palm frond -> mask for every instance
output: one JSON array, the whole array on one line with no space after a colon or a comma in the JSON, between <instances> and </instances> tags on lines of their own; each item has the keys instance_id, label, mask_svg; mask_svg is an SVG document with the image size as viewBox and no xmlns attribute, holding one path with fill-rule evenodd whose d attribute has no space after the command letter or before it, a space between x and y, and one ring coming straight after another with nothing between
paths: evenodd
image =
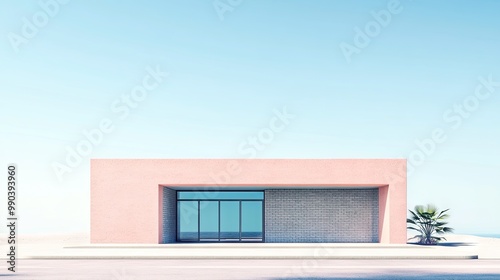
<instances>
[{"instance_id":1,"label":"palm frond","mask_svg":"<svg viewBox=\"0 0 500 280\"><path fill-rule=\"evenodd\" d=\"M408 209L410 216L407 220L407 229L416 231L420 233L409 239L418 239L419 244L436 244L441 241L446 240L443 236L438 236L435 234L442 234L452 232L452 228L445 226L449 223L445 220L449 217L448 213L449 209L441 211L433 204L427 204L426 206L420 205L416 205L413 211Z\"/></svg>"},{"instance_id":2,"label":"palm frond","mask_svg":"<svg viewBox=\"0 0 500 280\"><path fill-rule=\"evenodd\" d=\"M410 226L408 226L407 229L416 230L414 231L419 231L421 230Z\"/></svg>"}]
</instances>

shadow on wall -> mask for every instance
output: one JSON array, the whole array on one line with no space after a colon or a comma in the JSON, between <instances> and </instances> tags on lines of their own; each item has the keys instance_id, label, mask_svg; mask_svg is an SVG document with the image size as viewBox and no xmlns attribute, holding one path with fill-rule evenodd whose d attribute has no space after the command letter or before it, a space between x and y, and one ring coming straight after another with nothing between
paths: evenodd
<instances>
[{"instance_id":1,"label":"shadow on wall","mask_svg":"<svg viewBox=\"0 0 500 280\"><path fill-rule=\"evenodd\" d=\"M417 274L409 275L407 274L392 274L388 275L368 276L359 276L361 275L343 277L345 276L327 277L296 277L270 278L273 280L279 280L283 279L292 280L339 280L343 279L346 280L352 279L363 280L376 280L395 279L420 280L424 279L435 280L467 280L471 279L480 280L495 280L500 279L500 274L465 274L467 273L461 274Z\"/></svg>"}]
</instances>

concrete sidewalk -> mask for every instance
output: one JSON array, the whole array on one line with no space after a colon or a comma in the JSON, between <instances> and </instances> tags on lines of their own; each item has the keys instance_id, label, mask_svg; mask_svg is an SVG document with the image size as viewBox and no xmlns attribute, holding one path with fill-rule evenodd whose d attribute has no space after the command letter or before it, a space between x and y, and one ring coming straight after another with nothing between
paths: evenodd
<instances>
[{"instance_id":1,"label":"concrete sidewalk","mask_svg":"<svg viewBox=\"0 0 500 280\"><path fill-rule=\"evenodd\" d=\"M51 251L31 252L31 254L20 254L20 258L31 259L478 259L478 254L470 247L465 248L434 246L402 245L368 244L333 244L329 243L273 244L260 243L256 244L241 244L228 243L224 244L169 244L147 245L130 245L124 244L104 245L70 246Z\"/></svg>"},{"instance_id":2,"label":"concrete sidewalk","mask_svg":"<svg viewBox=\"0 0 500 280\"><path fill-rule=\"evenodd\" d=\"M16 255L18 259L475 259L500 259L500 239L461 235L446 235L448 241L438 246L400 245L394 245L371 243L340 244L336 243L215 243L165 244L90 244L90 239L88 233L83 234L36 236L21 235L18 244L18 251ZM7 251L5 238L0 237L1 252ZM6 260L5 254L1 254L0 259Z\"/></svg>"}]
</instances>

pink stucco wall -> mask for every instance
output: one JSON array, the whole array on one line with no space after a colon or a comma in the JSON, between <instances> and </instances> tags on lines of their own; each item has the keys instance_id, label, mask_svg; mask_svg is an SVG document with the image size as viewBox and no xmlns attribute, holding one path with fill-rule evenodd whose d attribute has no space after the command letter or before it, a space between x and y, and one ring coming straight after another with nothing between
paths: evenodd
<instances>
[{"instance_id":1,"label":"pink stucco wall","mask_svg":"<svg viewBox=\"0 0 500 280\"><path fill-rule=\"evenodd\" d=\"M379 196L379 228L380 242L397 244L406 243L406 159L222 159L92 159L91 164L91 243L159 243L162 232L161 217L161 186L184 187L196 186L231 187L259 186L278 187L282 186L291 187L351 187L374 186L380 187Z\"/></svg>"}]
</instances>

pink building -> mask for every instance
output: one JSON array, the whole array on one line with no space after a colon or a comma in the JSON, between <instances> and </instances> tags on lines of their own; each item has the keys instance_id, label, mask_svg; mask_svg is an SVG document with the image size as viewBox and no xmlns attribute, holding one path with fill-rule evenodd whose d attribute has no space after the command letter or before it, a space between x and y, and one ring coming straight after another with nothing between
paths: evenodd
<instances>
[{"instance_id":1,"label":"pink building","mask_svg":"<svg viewBox=\"0 0 500 280\"><path fill-rule=\"evenodd\" d=\"M93 159L91 163L91 243L164 243L187 242L364 242L401 244L406 243L406 160L401 159L177 159Z\"/></svg>"}]
</instances>

